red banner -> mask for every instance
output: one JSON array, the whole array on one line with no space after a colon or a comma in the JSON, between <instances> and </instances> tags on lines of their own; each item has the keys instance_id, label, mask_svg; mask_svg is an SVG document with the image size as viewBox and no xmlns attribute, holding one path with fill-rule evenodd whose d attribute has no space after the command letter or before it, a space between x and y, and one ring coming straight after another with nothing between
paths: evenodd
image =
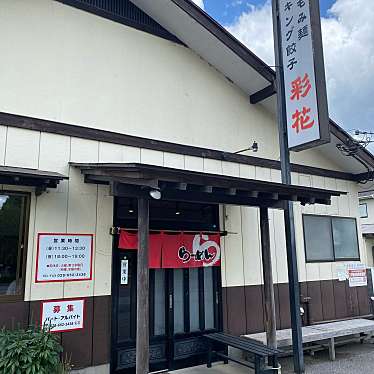
<instances>
[{"instance_id":1,"label":"red banner","mask_svg":"<svg viewBox=\"0 0 374 374\"><path fill-rule=\"evenodd\" d=\"M175 234L169 233L160 233L158 234L150 234L149 249L149 268L188 268L210 266L220 266L221 262L220 234L187 234L179 233ZM137 250L138 244L137 233L121 230L119 245L119 249Z\"/></svg>"}]
</instances>

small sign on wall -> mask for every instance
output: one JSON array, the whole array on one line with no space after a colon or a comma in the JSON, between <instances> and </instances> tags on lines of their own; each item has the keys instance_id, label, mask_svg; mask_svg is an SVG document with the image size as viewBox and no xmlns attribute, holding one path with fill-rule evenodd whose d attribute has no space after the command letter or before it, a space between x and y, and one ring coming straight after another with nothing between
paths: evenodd
<instances>
[{"instance_id":1,"label":"small sign on wall","mask_svg":"<svg viewBox=\"0 0 374 374\"><path fill-rule=\"evenodd\" d=\"M349 287L367 286L367 277L366 268L365 264L359 263L345 263L337 265L337 273L339 281L343 281L348 280L349 284Z\"/></svg>"},{"instance_id":2,"label":"small sign on wall","mask_svg":"<svg viewBox=\"0 0 374 374\"><path fill-rule=\"evenodd\" d=\"M93 242L93 234L78 234L44 233L38 233L38 240L36 266L36 274L35 279L36 283L47 282L79 281L92 279L92 264Z\"/></svg>"},{"instance_id":3,"label":"small sign on wall","mask_svg":"<svg viewBox=\"0 0 374 374\"><path fill-rule=\"evenodd\" d=\"M359 264L353 263L348 266L348 274L349 286L352 287L367 286L367 281L366 266L363 264Z\"/></svg>"},{"instance_id":4,"label":"small sign on wall","mask_svg":"<svg viewBox=\"0 0 374 374\"><path fill-rule=\"evenodd\" d=\"M129 263L127 259L123 259L122 261L121 259L121 281L120 279L121 285L128 285L128 271Z\"/></svg>"},{"instance_id":5,"label":"small sign on wall","mask_svg":"<svg viewBox=\"0 0 374 374\"><path fill-rule=\"evenodd\" d=\"M42 302L41 311L41 326L49 328L51 332L63 332L83 329L84 325L85 301L84 299L68 299L64 300L55 300Z\"/></svg>"}]
</instances>

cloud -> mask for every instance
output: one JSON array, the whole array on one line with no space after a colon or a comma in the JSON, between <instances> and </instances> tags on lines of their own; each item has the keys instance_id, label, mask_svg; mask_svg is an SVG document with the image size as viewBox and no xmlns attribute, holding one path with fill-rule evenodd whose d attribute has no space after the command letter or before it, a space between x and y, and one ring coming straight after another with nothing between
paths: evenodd
<instances>
[{"instance_id":1,"label":"cloud","mask_svg":"<svg viewBox=\"0 0 374 374\"><path fill-rule=\"evenodd\" d=\"M360 0L336 0L328 13L328 17L322 18L322 30L328 95L330 116L347 130L358 129L374 132L374 1ZM272 20L271 13L271 2L267 0L265 4L260 6L250 5L248 9L239 16L233 24L227 26L227 29L270 65L274 65Z\"/></svg>"},{"instance_id":2,"label":"cloud","mask_svg":"<svg viewBox=\"0 0 374 374\"><path fill-rule=\"evenodd\" d=\"M204 0L192 0L195 4L199 6L200 8L205 9Z\"/></svg>"}]
</instances>

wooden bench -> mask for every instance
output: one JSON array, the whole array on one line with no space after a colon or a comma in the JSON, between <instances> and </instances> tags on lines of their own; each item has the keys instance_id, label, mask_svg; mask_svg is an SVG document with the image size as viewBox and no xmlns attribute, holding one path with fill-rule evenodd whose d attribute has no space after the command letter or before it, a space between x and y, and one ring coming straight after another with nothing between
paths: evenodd
<instances>
[{"instance_id":1,"label":"wooden bench","mask_svg":"<svg viewBox=\"0 0 374 374\"><path fill-rule=\"evenodd\" d=\"M207 366L209 369L212 365L212 361L213 355L223 358L226 365L229 359L230 360L237 363L255 370L255 374L275 374L279 372L278 356L280 352L252 339L234 336L222 333L213 333L204 335L208 343L208 349ZM240 350L248 354L252 357L252 361L242 361L228 356L228 347L232 347ZM214 346L218 343L225 348L222 350L214 349Z\"/></svg>"}]
</instances>

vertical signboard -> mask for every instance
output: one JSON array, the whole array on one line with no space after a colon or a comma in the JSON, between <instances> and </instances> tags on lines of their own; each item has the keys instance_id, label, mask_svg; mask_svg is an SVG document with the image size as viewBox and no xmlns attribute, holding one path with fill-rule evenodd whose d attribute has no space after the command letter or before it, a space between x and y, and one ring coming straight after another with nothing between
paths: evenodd
<instances>
[{"instance_id":1,"label":"vertical signboard","mask_svg":"<svg viewBox=\"0 0 374 374\"><path fill-rule=\"evenodd\" d=\"M285 92L285 100L287 116L287 128L289 149L298 151L326 143L330 141L329 117L328 112L321 32L319 5L319 0L278 0L280 37L282 50L280 56L282 60Z\"/></svg>"},{"instance_id":2,"label":"vertical signboard","mask_svg":"<svg viewBox=\"0 0 374 374\"><path fill-rule=\"evenodd\" d=\"M128 278L129 262L127 259L123 259L122 261L121 259L121 273L120 284L123 285L128 285Z\"/></svg>"}]
</instances>

